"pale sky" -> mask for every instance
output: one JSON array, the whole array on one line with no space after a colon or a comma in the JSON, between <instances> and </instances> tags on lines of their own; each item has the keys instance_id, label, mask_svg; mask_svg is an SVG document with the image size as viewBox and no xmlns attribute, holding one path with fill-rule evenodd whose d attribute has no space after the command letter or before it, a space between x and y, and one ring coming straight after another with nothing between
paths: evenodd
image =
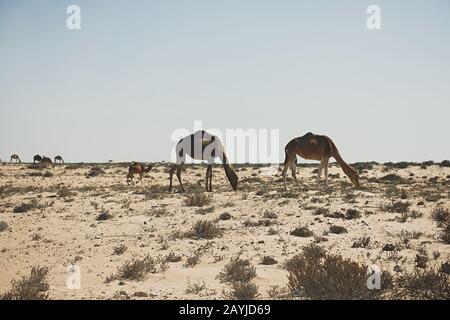
<instances>
[{"instance_id":1,"label":"pale sky","mask_svg":"<svg viewBox=\"0 0 450 320\"><path fill-rule=\"evenodd\" d=\"M0 0L0 158L7 161L12 153L17 153L26 161L31 161L34 154L53 156L60 153L68 162L143 161L170 160L170 153L175 143L170 136L179 128L193 131L195 120L203 121L204 129L280 129L280 158L283 162L284 146L288 141L309 131L331 136L347 162L366 161L439 161L450 158L450 2L446 0L417 1L393 0L388 1L262 0L105 1L91 0L16 1ZM372 32L366 28L366 9L371 3L381 7L382 30ZM81 7L81 30L68 30L66 9L71 3Z\"/></svg>"}]
</instances>

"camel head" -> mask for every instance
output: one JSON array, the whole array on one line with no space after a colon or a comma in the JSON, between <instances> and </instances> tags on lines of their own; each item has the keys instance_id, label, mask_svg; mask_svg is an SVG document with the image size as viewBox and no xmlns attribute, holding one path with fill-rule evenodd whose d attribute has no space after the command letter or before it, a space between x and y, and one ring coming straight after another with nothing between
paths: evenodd
<instances>
[{"instance_id":1,"label":"camel head","mask_svg":"<svg viewBox=\"0 0 450 320\"><path fill-rule=\"evenodd\" d=\"M356 188L359 188L360 186L359 175L358 171L352 168L351 167L352 171L352 174L348 176Z\"/></svg>"},{"instance_id":2,"label":"camel head","mask_svg":"<svg viewBox=\"0 0 450 320\"><path fill-rule=\"evenodd\" d=\"M236 191L237 190L238 182L239 179L234 169L231 165L227 164L225 165L224 166L226 175L234 191Z\"/></svg>"}]
</instances>

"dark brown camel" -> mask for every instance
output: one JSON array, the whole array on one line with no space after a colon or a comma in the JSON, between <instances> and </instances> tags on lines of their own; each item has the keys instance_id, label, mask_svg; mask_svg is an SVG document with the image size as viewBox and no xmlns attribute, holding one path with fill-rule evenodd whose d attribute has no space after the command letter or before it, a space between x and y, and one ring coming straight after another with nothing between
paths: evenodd
<instances>
[{"instance_id":1,"label":"dark brown camel","mask_svg":"<svg viewBox=\"0 0 450 320\"><path fill-rule=\"evenodd\" d=\"M172 182L175 171L181 188L181 192L185 192L181 178L182 167L186 160L186 155L189 155L192 159L201 160L207 160L206 183L206 189L208 192L212 192L212 169L214 161L217 157L221 160L225 173L233 189L236 190L238 183L238 177L235 172L233 167L229 163L223 148L221 141L217 137L212 135L205 131L201 130L194 133L181 139L176 146L176 153L177 157L176 164L172 165L169 171L169 178L170 182L169 189L170 193L172 189Z\"/></svg>"}]
</instances>

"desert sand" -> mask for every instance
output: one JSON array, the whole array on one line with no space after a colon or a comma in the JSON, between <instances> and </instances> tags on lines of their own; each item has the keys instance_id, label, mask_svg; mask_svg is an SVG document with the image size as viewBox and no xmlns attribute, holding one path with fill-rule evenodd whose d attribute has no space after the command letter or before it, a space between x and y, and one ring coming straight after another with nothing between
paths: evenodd
<instances>
[{"instance_id":1,"label":"desert sand","mask_svg":"<svg viewBox=\"0 0 450 320\"><path fill-rule=\"evenodd\" d=\"M32 266L49 266L50 299L221 299L228 286L216 277L228 262L236 256L249 260L256 269L256 283L260 299L276 298L287 290L287 273L282 264L310 243L317 243L331 253L341 255L365 265L377 264L384 270L401 272L416 267L416 255L427 255L429 265L439 266L450 259L450 245L440 240L441 229L431 217L432 210L439 206L448 208L450 203L450 168L436 164L399 166L375 164L360 165L361 189L355 189L339 167L334 164L330 167L329 188L317 184L315 172L317 166L298 166L299 190L289 178L289 191L284 191L279 167L272 171L261 165L238 165L239 188L233 192L220 165L214 168L213 191L202 207L188 205L185 200L197 193L203 194L206 165L190 165L182 175L187 193L180 193L175 179L175 193L168 194L168 164L159 163L144 176L143 183L126 184L127 164L73 164L57 165L55 169L34 167L27 164L0 164L0 218L8 227L0 233L0 294L11 288L11 281L29 273ZM141 280L107 280L128 260L147 256L167 262ZM222 233L210 239L196 239L186 234L198 220L216 221ZM73 263L81 270L81 289L70 289L66 286L67 268ZM410 204L404 212L389 212L388 207L394 200ZM299 226L307 227L314 234L304 237L290 235ZM343 226L348 231L336 234L329 231L332 225ZM261 264L263 257L271 257L277 262L269 265ZM96 175L88 176L94 166L104 170ZM31 204L29 210L16 209L22 204ZM382 250L390 244L396 248L392 251ZM363 245L356 245L364 239L371 238Z\"/></svg>"}]
</instances>

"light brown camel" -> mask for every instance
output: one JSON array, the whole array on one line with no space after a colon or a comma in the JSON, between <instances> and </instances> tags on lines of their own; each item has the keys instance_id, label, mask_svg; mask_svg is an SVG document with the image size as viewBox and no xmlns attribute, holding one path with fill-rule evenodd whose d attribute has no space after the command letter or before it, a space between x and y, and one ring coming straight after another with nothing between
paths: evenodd
<instances>
[{"instance_id":1,"label":"light brown camel","mask_svg":"<svg viewBox=\"0 0 450 320\"><path fill-rule=\"evenodd\" d=\"M15 160L15 162L21 163L21 161L18 155L17 154L13 154L12 156L11 154L10 161L10 162L14 162L12 161Z\"/></svg>"},{"instance_id":2,"label":"light brown camel","mask_svg":"<svg viewBox=\"0 0 450 320\"><path fill-rule=\"evenodd\" d=\"M60 163L64 164L64 161L62 157L58 155L56 157L55 155L54 161L55 165L57 162L62 162Z\"/></svg>"},{"instance_id":3,"label":"light brown camel","mask_svg":"<svg viewBox=\"0 0 450 320\"><path fill-rule=\"evenodd\" d=\"M181 188L181 192L185 192L181 178L182 167L186 161L186 155L189 155L192 159L201 160L207 160L206 181L206 189L208 192L212 192L212 171L213 163L217 157L221 160L225 173L233 189L236 190L238 183L238 177L235 172L233 167L229 163L220 139L203 130L194 133L181 139L176 146L176 154L177 158L176 163L172 165L169 171L169 178L170 182L169 189L170 193L172 189L172 185L173 175L175 171Z\"/></svg>"},{"instance_id":4,"label":"light brown camel","mask_svg":"<svg viewBox=\"0 0 450 320\"><path fill-rule=\"evenodd\" d=\"M323 168L325 172L325 184L328 188L328 163L330 157L334 157L344 172L356 187L360 186L358 172L347 164L342 158L337 148L333 142L329 137L322 135L316 135L310 132L302 136L292 140L285 146L285 158L284 167L282 173L285 190L287 190L286 183L286 173L289 167L291 168L293 178L298 187L299 185L296 175L296 156L298 155L307 160L316 160L321 161L317 175L317 181L319 184L322 170Z\"/></svg>"},{"instance_id":5,"label":"light brown camel","mask_svg":"<svg viewBox=\"0 0 450 320\"><path fill-rule=\"evenodd\" d=\"M139 176L138 180L142 183L143 175L151 170L154 166L154 164L149 164L147 168L145 168L144 164L136 162L134 162L129 166L128 170L128 174L126 175L128 184L129 182L133 183L133 178L134 174L138 174Z\"/></svg>"},{"instance_id":6,"label":"light brown camel","mask_svg":"<svg viewBox=\"0 0 450 320\"><path fill-rule=\"evenodd\" d=\"M51 165L54 170L54 164L51 159L45 156L43 156L41 162L42 165Z\"/></svg>"}]
</instances>

